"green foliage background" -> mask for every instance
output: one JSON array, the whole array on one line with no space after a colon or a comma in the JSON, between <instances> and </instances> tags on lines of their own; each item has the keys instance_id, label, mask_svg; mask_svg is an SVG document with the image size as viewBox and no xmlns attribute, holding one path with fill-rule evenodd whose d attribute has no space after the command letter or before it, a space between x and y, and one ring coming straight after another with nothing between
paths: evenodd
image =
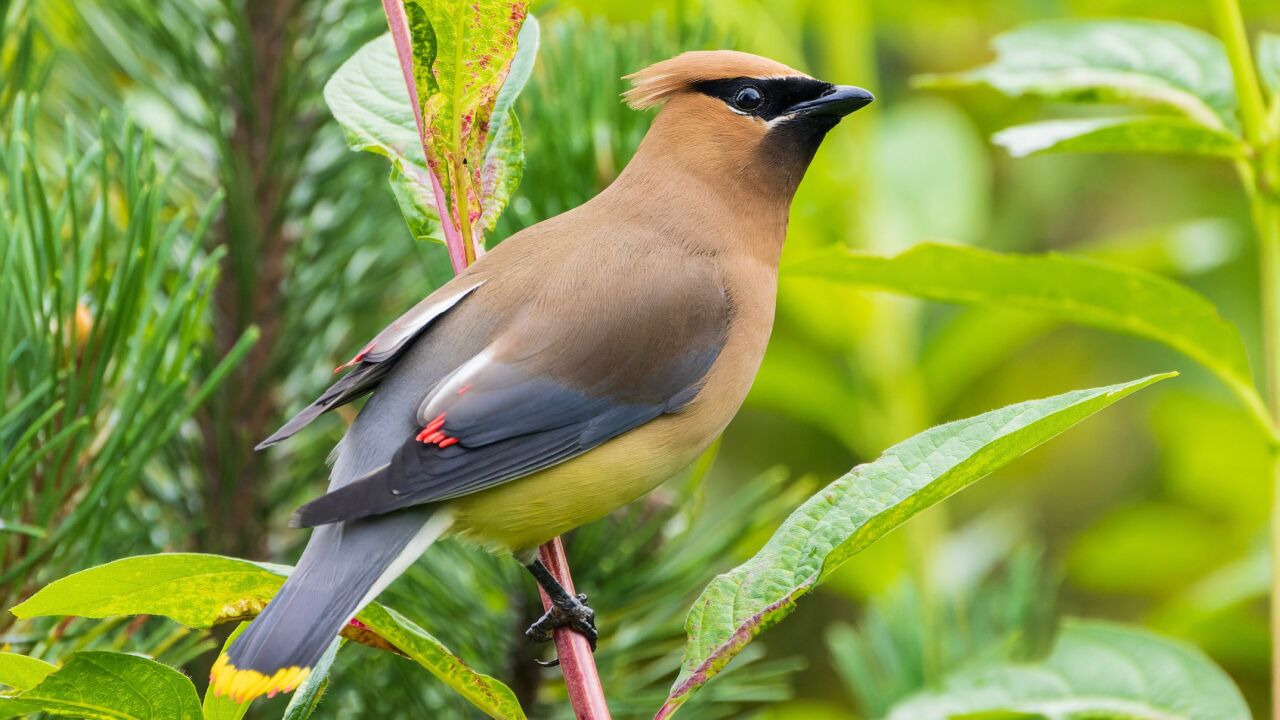
<instances>
[{"instance_id":1,"label":"green foliage background","mask_svg":"<svg viewBox=\"0 0 1280 720\"><path fill-rule=\"evenodd\" d=\"M685 710L693 717L875 717L969 659L1016 640L1012 656L1043 650L1054 612L1134 622L1201 647L1230 673L1256 711L1268 705L1266 440L1229 390L1193 362L1153 342L1082 328L1016 309L969 309L856 290L784 269L774 340L751 397L713 459L638 504L570 536L576 583L591 594L606 637L598 658L616 717L649 716L665 697L679 663L684 613L711 577L752 555L791 510L828 480L933 424L1025 400L1177 368L1184 376L1145 391L907 524L839 569L786 624L759 639ZM0 589L5 609L50 580L108 559L156 551L220 552L256 560L293 561L305 535L285 528L289 511L324 486L324 458L344 426L337 414L278 453L252 455L251 444L324 385L331 369L429 288L444 262L442 249L412 239L387 189L385 162L347 149L319 94L337 65L385 27L379 3L368 0L0 2L0 129L30 141L54 199L65 195L64 169L99 139L112 138L122 168L148 145L141 173L167 179L150 212L177 233L150 304L187 282L218 280L207 301L190 306L189 358L163 366L182 398L214 386L210 399L144 466L78 477L57 503L27 518L21 503L0 505L1 574L32 556L42 533L71 517L80 523ZM1148 17L1209 28L1207 4L1102 0L771 2L696 0L541 3L542 46L532 80L516 105L526 146L525 178L498 226L498 238L585 201L617 176L650 119L620 104L621 75L687 48L730 47L765 54L822 78L870 87L880 100L831 133L796 198L784 266L842 245L891 254L930 239L1007 252L1065 251L1167 275L1204 294L1242 329L1254 367L1260 365L1256 271L1246 204L1226 163L1166 156L1052 155L1015 160L987 139L1001 128L1046 117L1043 105L982 90L941 91L913 86L916 75L967 70L990 60L990 37L1028 21L1074 17ZM534 717L566 716L559 678L534 666L518 631L538 613L532 584L515 565L448 542L434 549L382 598L478 668L507 682ZM19 623L0 617L0 648L57 661L80 649L143 651L201 680L226 633L182 630L158 619ZM315 717L470 716L471 707L409 662L354 645L338 655L329 691ZM1261 1L1243 3L1254 29L1280 30L1280 9ZM217 365L247 334L261 337L228 379ZM86 194L86 207L150 190L137 182ZM114 498L101 517L76 507L94 491ZM280 717L286 700L255 705L250 717ZM4 493L29 494L24 477L6 475ZM869 684L867 668L897 668Z\"/></svg>"}]
</instances>

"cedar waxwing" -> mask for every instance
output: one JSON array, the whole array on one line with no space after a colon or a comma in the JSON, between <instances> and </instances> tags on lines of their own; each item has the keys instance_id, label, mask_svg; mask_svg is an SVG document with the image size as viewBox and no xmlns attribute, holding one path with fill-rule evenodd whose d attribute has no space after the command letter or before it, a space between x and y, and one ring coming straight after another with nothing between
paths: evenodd
<instances>
[{"instance_id":1,"label":"cedar waxwing","mask_svg":"<svg viewBox=\"0 0 1280 720\"><path fill-rule=\"evenodd\" d=\"M296 688L342 628L431 544L448 535L518 557L552 598L554 608L526 633L542 641L565 625L595 640L594 617L583 596L570 596L536 558L537 546L642 496L690 464L712 443L739 410L761 362L774 318L777 270L793 194L822 139L843 117L874 100L866 89L828 84L768 59L738 52L688 52L635 73L625 99L635 109L663 106L634 156L615 182L588 203L512 236L383 330L343 368L350 371L258 448L282 441L334 407L373 393L335 450L328 493L296 511L292 524L315 529L294 572L261 614L215 663L211 679L214 690L241 700Z\"/></svg>"}]
</instances>

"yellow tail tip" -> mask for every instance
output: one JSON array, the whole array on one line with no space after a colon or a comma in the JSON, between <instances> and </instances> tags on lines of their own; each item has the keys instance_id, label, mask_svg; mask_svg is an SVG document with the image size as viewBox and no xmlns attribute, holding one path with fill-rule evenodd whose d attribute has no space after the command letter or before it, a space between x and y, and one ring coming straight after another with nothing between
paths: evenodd
<instances>
[{"instance_id":1,"label":"yellow tail tip","mask_svg":"<svg viewBox=\"0 0 1280 720\"><path fill-rule=\"evenodd\" d=\"M236 703L244 703L265 695L271 697L282 692L290 692L296 689L309 675L311 668L307 667L292 666L280 669L270 676L256 670L236 668L223 652L217 659L210 673L210 689L215 695L228 697Z\"/></svg>"}]
</instances>

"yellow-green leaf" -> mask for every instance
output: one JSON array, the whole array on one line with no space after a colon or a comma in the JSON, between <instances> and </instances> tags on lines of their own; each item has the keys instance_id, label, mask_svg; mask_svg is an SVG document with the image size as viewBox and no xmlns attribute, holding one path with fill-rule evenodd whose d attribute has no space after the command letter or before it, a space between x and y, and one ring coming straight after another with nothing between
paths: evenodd
<instances>
[{"instance_id":1,"label":"yellow-green leaf","mask_svg":"<svg viewBox=\"0 0 1280 720\"><path fill-rule=\"evenodd\" d=\"M11 610L21 620L42 616L76 616L96 618L139 614L162 615L189 627L206 628L222 621L256 615L281 585L290 568L213 555L175 553L130 557L88 569L54 581Z\"/></svg>"},{"instance_id":2,"label":"yellow-green leaf","mask_svg":"<svg viewBox=\"0 0 1280 720\"><path fill-rule=\"evenodd\" d=\"M524 145L522 131L513 105L531 75L540 42L540 27L535 17L529 14L520 30L517 40L517 51L494 105L488 143L479 176L482 213L479 221L484 230L493 231L499 216L510 200L522 177L524 162Z\"/></svg>"},{"instance_id":3,"label":"yellow-green leaf","mask_svg":"<svg viewBox=\"0 0 1280 720\"><path fill-rule=\"evenodd\" d=\"M344 642L342 638L335 638L302 684L295 690L281 720L307 720L314 713L330 684L330 675L336 655Z\"/></svg>"},{"instance_id":4,"label":"yellow-green leaf","mask_svg":"<svg viewBox=\"0 0 1280 720\"><path fill-rule=\"evenodd\" d=\"M175 553L132 557L85 570L53 582L11 611L20 618L57 615L96 617L143 614L164 616L191 627L208 627L219 622L256 616L283 583L292 568L212 555ZM510 689L496 679L473 670L433 636L385 607L372 603L355 617L382 641L401 650L492 718L524 718L523 712Z\"/></svg>"},{"instance_id":5,"label":"yellow-green leaf","mask_svg":"<svg viewBox=\"0 0 1280 720\"><path fill-rule=\"evenodd\" d=\"M23 655L6 652L0 652L0 686L6 686L19 690L26 690L36 685L48 675L56 670L56 666L41 660Z\"/></svg>"},{"instance_id":6,"label":"yellow-green leaf","mask_svg":"<svg viewBox=\"0 0 1280 720\"><path fill-rule=\"evenodd\" d=\"M424 156L409 95L390 33L366 44L344 63L325 86L324 96L331 112L345 131L348 144L352 149L369 151L387 156L392 163L391 186L412 233L416 238L442 241L442 233L431 174Z\"/></svg>"}]
</instances>

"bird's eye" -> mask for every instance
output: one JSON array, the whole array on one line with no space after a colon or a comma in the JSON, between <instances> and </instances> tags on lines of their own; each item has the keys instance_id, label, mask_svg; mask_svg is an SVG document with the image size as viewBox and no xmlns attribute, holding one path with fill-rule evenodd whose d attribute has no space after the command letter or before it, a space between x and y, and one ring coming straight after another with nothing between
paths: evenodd
<instances>
[{"instance_id":1,"label":"bird's eye","mask_svg":"<svg viewBox=\"0 0 1280 720\"><path fill-rule=\"evenodd\" d=\"M763 97L760 91L756 87L747 86L739 90L734 98L734 105L741 110L749 112L758 109L763 101Z\"/></svg>"}]
</instances>

